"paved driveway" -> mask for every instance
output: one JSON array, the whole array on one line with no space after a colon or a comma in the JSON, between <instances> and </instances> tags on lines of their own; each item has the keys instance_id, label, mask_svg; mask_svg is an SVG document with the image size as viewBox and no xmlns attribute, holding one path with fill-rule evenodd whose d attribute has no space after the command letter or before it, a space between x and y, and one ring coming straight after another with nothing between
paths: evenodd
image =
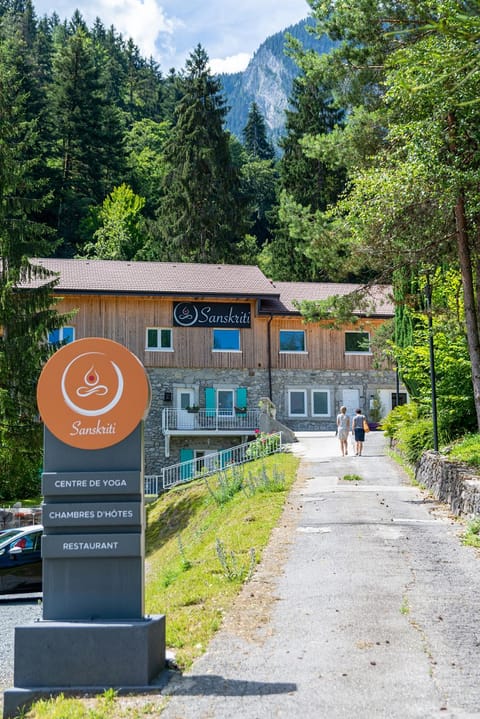
<instances>
[{"instance_id":1,"label":"paved driveway","mask_svg":"<svg viewBox=\"0 0 480 719\"><path fill-rule=\"evenodd\" d=\"M202 658L197 661L187 675L175 677L162 693L173 695L161 719L379 719L480 718L480 561L476 551L460 544L460 526L443 507L409 484L400 468L386 456L383 436L378 432L367 435L364 457L340 457L338 441L332 433L302 434L292 450L302 457L302 476L294 488L278 529L252 582L244 588L239 603ZM350 473L361 478L353 482L342 479Z\"/></svg>"}]
</instances>

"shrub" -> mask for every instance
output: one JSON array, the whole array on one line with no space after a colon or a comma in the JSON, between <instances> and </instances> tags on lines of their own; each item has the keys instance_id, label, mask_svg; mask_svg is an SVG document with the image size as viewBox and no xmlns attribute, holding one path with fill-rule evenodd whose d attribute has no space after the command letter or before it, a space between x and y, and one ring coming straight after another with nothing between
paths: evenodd
<instances>
[{"instance_id":1,"label":"shrub","mask_svg":"<svg viewBox=\"0 0 480 719\"><path fill-rule=\"evenodd\" d=\"M396 439L400 428L406 425L410 425L416 422L418 418L418 405L412 401L411 403L395 407L381 422L381 428L384 432L386 436L392 439Z\"/></svg>"},{"instance_id":2,"label":"shrub","mask_svg":"<svg viewBox=\"0 0 480 719\"><path fill-rule=\"evenodd\" d=\"M404 423L399 427L396 435L397 443L397 448L410 464L414 464L418 461L423 452L433 447L433 425L431 419L417 419L412 423Z\"/></svg>"},{"instance_id":3,"label":"shrub","mask_svg":"<svg viewBox=\"0 0 480 719\"><path fill-rule=\"evenodd\" d=\"M280 447L280 436L276 434L260 433L254 441L250 442L246 452L246 458L252 460L267 456L277 451Z\"/></svg>"}]
</instances>

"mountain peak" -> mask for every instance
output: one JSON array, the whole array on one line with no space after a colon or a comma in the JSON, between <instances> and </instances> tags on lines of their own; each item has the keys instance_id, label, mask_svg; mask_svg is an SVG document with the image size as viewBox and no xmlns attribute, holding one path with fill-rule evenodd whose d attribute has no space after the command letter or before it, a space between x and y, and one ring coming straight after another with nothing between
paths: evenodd
<instances>
[{"instance_id":1,"label":"mountain peak","mask_svg":"<svg viewBox=\"0 0 480 719\"><path fill-rule=\"evenodd\" d=\"M285 113L289 106L293 81L300 71L293 59L286 54L287 36L290 35L300 41L305 49L313 49L320 53L328 52L334 44L326 37L318 38L307 29L314 26L314 19L308 18L267 38L254 53L246 69L241 72L220 75L227 104L230 109L226 118L226 128L241 140L243 129L246 125L251 104L255 101L263 116L271 139L275 142L283 135L286 120Z\"/></svg>"}]
</instances>

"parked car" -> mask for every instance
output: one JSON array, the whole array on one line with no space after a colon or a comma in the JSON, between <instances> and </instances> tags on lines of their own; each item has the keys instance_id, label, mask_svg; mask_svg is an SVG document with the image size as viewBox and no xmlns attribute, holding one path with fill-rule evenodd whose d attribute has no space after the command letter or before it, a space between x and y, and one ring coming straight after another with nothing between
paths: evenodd
<instances>
[{"instance_id":1,"label":"parked car","mask_svg":"<svg viewBox=\"0 0 480 719\"><path fill-rule=\"evenodd\" d=\"M7 536L0 534L0 594L7 594L37 592L42 591L42 574L41 539L43 532L43 525L34 525L29 527L18 530L8 530ZM12 536L8 533L11 531L17 532Z\"/></svg>"},{"instance_id":2,"label":"parked car","mask_svg":"<svg viewBox=\"0 0 480 719\"><path fill-rule=\"evenodd\" d=\"M4 529L0 530L0 542L2 542L10 538L23 531L25 529L22 527L14 527L16 528L12 528Z\"/></svg>"}]
</instances>

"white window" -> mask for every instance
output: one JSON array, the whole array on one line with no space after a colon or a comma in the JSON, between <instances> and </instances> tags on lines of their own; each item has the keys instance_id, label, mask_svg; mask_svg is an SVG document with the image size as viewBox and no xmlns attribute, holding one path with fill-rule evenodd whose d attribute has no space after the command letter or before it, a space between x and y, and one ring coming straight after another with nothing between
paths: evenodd
<instances>
[{"instance_id":1,"label":"white window","mask_svg":"<svg viewBox=\"0 0 480 719\"><path fill-rule=\"evenodd\" d=\"M330 416L330 394L328 390L320 389L313 389L311 393L312 416Z\"/></svg>"},{"instance_id":2,"label":"white window","mask_svg":"<svg viewBox=\"0 0 480 719\"><path fill-rule=\"evenodd\" d=\"M173 351L172 338L172 328L147 328L146 333L146 349L153 351Z\"/></svg>"},{"instance_id":3,"label":"white window","mask_svg":"<svg viewBox=\"0 0 480 719\"><path fill-rule=\"evenodd\" d=\"M75 328L71 326L66 326L49 332L48 338L48 342L52 344L64 343L65 344L72 342L75 338Z\"/></svg>"},{"instance_id":4,"label":"white window","mask_svg":"<svg viewBox=\"0 0 480 719\"><path fill-rule=\"evenodd\" d=\"M213 329L213 351L228 351L226 352L240 351L240 329Z\"/></svg>"},{"instance_id":5,"label":"white window","mask_svg":"<svg viewBox=\"0 0 480 719\"><path fill-rule=\"evenodd\" d=\"M305 332L302 330L280 330L279 337L280 353L305 353Z\"/></svg>"},{"instance_id":6,"label":"white window","mask_svg":"<svg viewBox=\"0 0 480 719\"><path fill-rule=\"evenodd\" d=\"M368 332L356 331L347 331L345 334L345 352L358 354L361 353L370 353L370 335Z\"/></svg>"},{"instance_id":7,"label":"white window","mask_svg":"<svg viewBox=\"0 0 480 719\"><path fill-rule=\"evenodd\" d=\"M307 416L307 394L306 390L300 389L294 390L288 390L288 410L289 416L294 417L303 417Z\"/></svg>"}]
</instances>

